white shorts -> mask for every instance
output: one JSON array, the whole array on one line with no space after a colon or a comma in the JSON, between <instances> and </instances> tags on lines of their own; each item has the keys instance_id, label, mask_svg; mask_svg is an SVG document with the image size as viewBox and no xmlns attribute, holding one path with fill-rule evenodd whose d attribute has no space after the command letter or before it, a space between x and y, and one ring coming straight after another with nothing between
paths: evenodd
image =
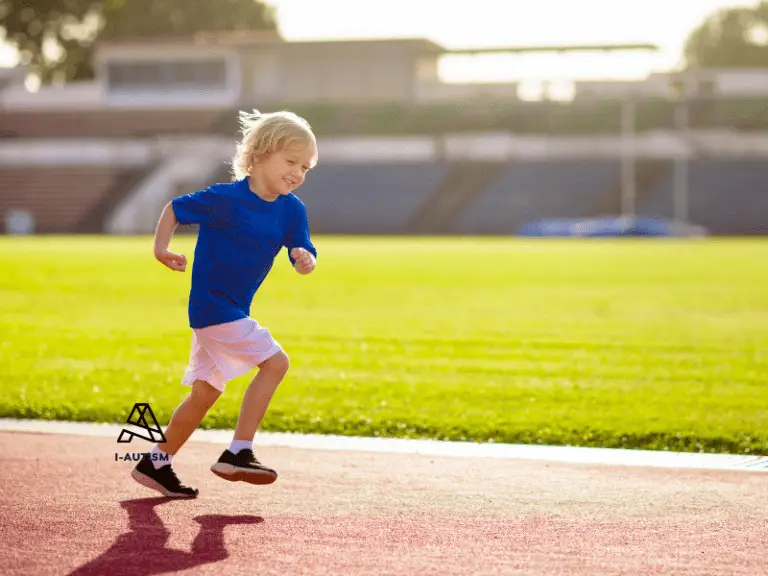
<instances>
[{"instance_id":1,"label":"white shorts","mask_svg":"<svg viewBox=\"0 0 768 576\"><path fill-rule=\"evenodd\" d=\"M266 328L262 327L252 318L244 318L235 321L193 330L190 358L182 381L182 385L191 386L197 380L206 381L219 391L223 392L228 381L247 373L281 350L281 346L274 339Z\"/></svg>"}]
</instances>

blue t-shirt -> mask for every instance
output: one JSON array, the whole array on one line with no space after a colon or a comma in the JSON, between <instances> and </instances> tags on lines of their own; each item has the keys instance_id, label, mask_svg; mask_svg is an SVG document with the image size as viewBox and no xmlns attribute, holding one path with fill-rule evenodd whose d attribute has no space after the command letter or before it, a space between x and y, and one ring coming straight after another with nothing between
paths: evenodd
<instances>
[{"instance_id":1,"label":"blue t-shirt","mask_svg":"<svg viewBox=\"0 0 768 576\"><path fill-rule=\"evenodd\" d=\"M317 257L317 251L311 242L305 204L292 193L270 202L263 200L249 189L247 178L232 183L216 184L206 189L173 199L172 205L177 221L181 224L200 224L195 250L188 310L190 327L195 329L249 317L251 304L256 292L271 269L275 258L285 245L291 265L295 263L289 252L295 247L303 247Z\"/></svg>"}]
</instances>

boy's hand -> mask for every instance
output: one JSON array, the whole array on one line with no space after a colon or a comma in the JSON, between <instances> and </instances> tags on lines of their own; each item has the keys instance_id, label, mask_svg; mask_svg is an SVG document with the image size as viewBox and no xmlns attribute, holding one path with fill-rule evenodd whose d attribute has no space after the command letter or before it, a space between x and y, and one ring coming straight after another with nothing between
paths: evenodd
<instances>
[{"instance_id":1,"label":"boy's hand","mask_svg":"<svg viewBox=\"0 0 768 576\"><path fill-rule=\"evenodd\" d=\"M290 253L291 256L295 261L294 267L297 272L301 274L307 274L313 271L316 265L316 261L312 253L303 248L298 247L292 249Z\"/></svg>"},{"instance_id":2,"label":"boy's hand","mask_svg":"<svg viewBox=\"0 0 768 576\"><path fill-rule=\"evenodd\" d=\"M161 251L155 252L156 259L172 270L177 271L184 272L187 264L186 255L174 253L166 249Z\"/></svg>"}]
</instances>

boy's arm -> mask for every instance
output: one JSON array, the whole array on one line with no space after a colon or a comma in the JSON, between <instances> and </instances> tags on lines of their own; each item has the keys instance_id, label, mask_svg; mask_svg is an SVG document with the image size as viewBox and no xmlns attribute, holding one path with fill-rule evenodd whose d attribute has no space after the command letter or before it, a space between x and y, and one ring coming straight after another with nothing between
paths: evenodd
<instances>
[{"instance_id":1,"label":"boy's arm","mask_svg":"<svg viewBox=\"0 0 768 576\"><path fill-rule=\"evenodd\" d=\"M305 208L303 204L299 203L294 214L292 224L284 245L288 248L288 256L294 269L299 273L303 275L308 274L314 270L316 266L317 251L311 241L310 237L308 220Z\"/></svg>"},{"instance_id":2,"label":"boy's arm","mask_svg":"<svg viewBox=\"0 0 768 576\"><path fill-rule=\"evenodd\" d=\"M168 248L178 224L171 201L164 208L157 225L154 238L154 254L156 259L172 270L183 272L186 268L187 261L185 255L173 253Z\"/></svg>"}]
</instances>

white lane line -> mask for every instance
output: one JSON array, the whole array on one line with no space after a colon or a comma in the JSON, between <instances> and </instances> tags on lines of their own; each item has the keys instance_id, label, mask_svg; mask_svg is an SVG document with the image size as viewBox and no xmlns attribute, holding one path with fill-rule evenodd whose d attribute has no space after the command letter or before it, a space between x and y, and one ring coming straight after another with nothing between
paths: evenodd
<instances>
[{"instance_id":1,"label":"white lane line","mask_svg":"<svg viewBox=\"0 0 768 576\"><path fill-rule=\"evenodd\" d=\"M323 450L414 454L455 457L517 459L570 463L691 469L736 470L768 472L768 457L721 454L709 454L638 450L487 443L453 442L429 440L378 438L258 432L254 444L262 446L273 446ZM116 445L124 447L129 451L138 445L150 446L140 438L129 444L117 444L117 438L123 428L135 431L142 429L128 425L13 419L0 419L0 431L6 431L110 437L114 437ZM192 441L228 444L232 438L233 430L196 430L191 437Z\"/></svg>"}]
</instances>

